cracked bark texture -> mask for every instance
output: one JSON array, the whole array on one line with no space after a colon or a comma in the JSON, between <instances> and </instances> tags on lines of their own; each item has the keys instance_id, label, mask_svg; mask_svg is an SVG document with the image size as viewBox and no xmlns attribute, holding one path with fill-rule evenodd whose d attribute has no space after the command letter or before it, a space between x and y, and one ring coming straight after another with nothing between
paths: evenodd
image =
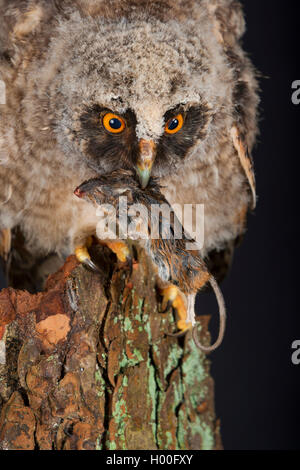
<instances>
[{"instance_id":1,"label":"cracked bark texture","mask_svg":"<svg viewBox=\"0 0 300 470\"><path fill-rule=\"evenodd\" d=\"M101 274L96 274L79 265L74 257L70 257L60 271L49 277L44 291L35 295L9 288L0 292L0 362L6 362L0 365L0 449L55 449L98 450L181 449L220 449L221 445L218 423L215 419L213 381L209 373L209 359L195 347L190 335L180 339L168 337L165 333L176 330L172 309L164 314L159 313L159 301L155 287L155 276L147 258L138 247L133 268L116 263L110 252L105 248L98 247L93 254L101 268ZM202 342L209 342L208 317L202 317L198 327Z\"/></svg>"}]
</instances>

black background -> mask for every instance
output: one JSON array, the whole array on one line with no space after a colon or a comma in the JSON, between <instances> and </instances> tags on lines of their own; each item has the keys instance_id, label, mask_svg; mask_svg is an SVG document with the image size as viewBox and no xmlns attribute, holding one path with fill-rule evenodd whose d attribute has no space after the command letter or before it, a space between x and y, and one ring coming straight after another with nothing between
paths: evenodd
<instances>
[{"instance_id":1,"label":"black background","mask_svg":"<svg viewBox=\"0 0 300 470\"><path fill-rule=\"evenodd\" d=\"M291 363L291 345L294 340L300 340L300 323L298 303L299 289L297 276L299 263L298 249L299 231L298 227L299 155L298 144L300 108L291 103L291 85L294 80L300 79L299 58L297 51L297 36L299 32L299 8L296 1L244 0L247 28L244 44L258 70L267 78L261 79L261 134L254 155L259 200L255 214L249 216L248 231L242 245L236 252L232 270L222 286L226 301L229 319L225 340L220 349L211 355L213 375L216 383L216 410L222 424L222 436L225 449L300 449L300 400L299 385L300 367ZM213 306L209 294L201 294L198 299L198 313L207 313ZM214 314L210 329L215 337L217 330L217 318Z\"/></svg>"},{"instance_id":2,"label":"black background","mask_svg":"<svg viewBox=\"0 0 300 470\"><path fill-rule=\"evenodd\" d=\"M228 325L225 340L221 348L211 355L213 375L216 383L216 410L222 424L222 436L225 449L300 449L300 390L299 385L300 367L291 363L291 345L294 340L300 340L299 293L298 275L299 263L298 247L299 233L298 224L299 158L300 106L291 104L292 82L300 78L298 45L299 41L299 7L296 1L243 0L248 28L243 43L258 70L268 78L260 80L261 88L261 134L253 155L255 163L257 180L258 204L254 214L249 216L248 231L241 247L237 249L231 273L222 285L228 311ZM212 305L208 295L201 294L198 299L197 312L205 313ZM217 330L217 318L213 318L211 330L215 337Z\"/></svg>"}]
</instances>

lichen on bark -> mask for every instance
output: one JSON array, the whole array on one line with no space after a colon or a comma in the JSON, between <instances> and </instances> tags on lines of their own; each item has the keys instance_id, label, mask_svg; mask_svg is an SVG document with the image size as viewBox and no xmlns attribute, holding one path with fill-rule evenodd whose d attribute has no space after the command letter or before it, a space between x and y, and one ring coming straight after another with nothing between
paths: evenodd
<instances>
[{"instance_id":1,"label":"lichen on bark","mask_svg":"<svg viewBox=\"0 0 300 470\"><path fill-rule=\"evenodd\" d=\"M159 302L152 267L142 250L137 249L137 261L131 269L128 265L116 263L112 255L106 248L96 247L93 254L102 272L96 274L79 265L74 257L70 257L60 271L48 279L45 290L35 295L6 288L0 294L0 343L5 347L6 363L0 365L0 449L83 449L114 450L164 449L173 450L221 448L218 423L215 419L213 381L209 372L209 359L196 348L189 334L185 338L177 339L167 336L168 332L176 329L172 309L162 315L159 311ZM202 317L198 327L202 341L209 341L208 318Z\"/></svg>"}]
</instances>

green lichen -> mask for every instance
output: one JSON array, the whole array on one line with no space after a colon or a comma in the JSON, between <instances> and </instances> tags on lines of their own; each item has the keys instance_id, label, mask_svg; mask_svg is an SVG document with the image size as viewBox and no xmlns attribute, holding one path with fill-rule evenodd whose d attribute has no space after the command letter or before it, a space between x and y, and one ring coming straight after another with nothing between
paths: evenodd
<instances>
[{"instance_id":1,"label":"green lichen","mask_svg":"<svg viewBox=\"0 0 300 470\"><path fill-rule=\"evenodd\" d=\"M138 349L135 348L133 352L133 353L136 357L138 361L138 362L142 362L143 361L143 357L141 353Z\"/></svg>"},{"instance_id":2,"label":"green lichen","mask_svg":"<svg viewBox=\"0 0 300 470\"><path fill-rule=\"evenodd\" d=\"M116 450L117 448L116 442L114 441L107 441L106 444L107 449L110 450Z\"/></svg>"},{"instance_id":3,"label":"green lichen","mask_svg":"<svg viewBox=\"0 0 300 470\"><path fill-rule=\"evenodd\" d=\"M173 415L176 416L176 411L179 406L183 401L184 397L183 393L183 389L181 379L177 382L173 381L171 385L173 388L173 394L174 398L170 404L172 408L171 410ZM172 435L167 431L162 431L160 422L158 422L157 440L159 447L159 449L163 449L168 450L170 446L174 444ZM165 405L166 395L163 389L158 392L157 407L157 415L161 417L161 411ZM180 449L178 436L177 435L176 444L176 448ZM166 405L169 407L169 404Z\"/></svg>"},{"instance_id":4,"label":"green lichen","mask_svg":"<svg viewBox=\"0 0 300 470\"><path fill-rule=\"evenodd\" d=\"M126 332L129 331L133 332L132 323L131 321L127 316L124 321L124 329Z\"/></svg>"},{"instance_id":5,"label":"green lichen","mask_svg":"<svg viewBox=\"0 0 300 470\"><path fill-rule=\"evenodd\" d=\"M177 345L179 344L174 343L171 347L169 351L169 353L166 365L164 367L164 378L166 378L170 373L173 370L177 367L182 356L182 349Z\"/></svg>"},{"instance_id":6,"label":"green lichen","mask_svg":"<svg viewBox=\"0 0 300 470\"><path fill-rule=\"evenodd\" d=\"M118 314L120 315L116 315L114 318L113 323L116 324L120 321L123 321L123 317L124 318L122 314Z\"/></svg>"},{"instance_id":7,"label":"green lichen","mask_svg":"<svg viewBox=\"0 0 300 470\"><path fill-rule=\"evenodd\" d=\"M143 361L143 359L142 355L139 350L135 349L134 349L133 353L135 357L129 359L124 350L123 352L123 356L121 361L120 362L120 370L122 370L128 367L133 367Z\"/></svg>"},{"instance_id":8,"label":"green lichen","mask_svg":"<svg viewBox=\"0 0 300 470\"><path fill-rule=\"evenodd\" d=\"M207 374L206 369L204 366L204 362L205 358L203 352L202 354L191 340L190 345L190 353L185 358L182 365L184 390L193 388L198 385L207 378ZM199 394L198 386L197 388L197 394Z\"/></svg>"},{"instance_id":9,"label":"green lichen","mask_svg":"<svg viewBox=\"0 0 300 470\"><path fill-rule=\"evenodd\" d=\"M124 376L122 384L119 388L117 394L115 405L112 413L112 417L115 422L117 430L115 437L117 437L118 447L126 450L125 434L125 429L129 416L127 407L126 402L123 397L124 387L128 385L127 377ZM108 439L106 443L106 447L110 450L115 450L117 447L116 441L111 441Z\"/></svg>"},{"instance_id":10,"label":"green lichen","mask_svg":"<svg viewBox=\"0 0 300 470\"><path fill-rule=\"evenodd\" d=\"M97 437L96 441L96 445L95 450L99 451L102 450L103 450L103 434L101 434Z\"/></svg>"},{"instance_id":11,"label":"green lichen","mask_svg":"<svg viewBox=\"0 0 300 470\"><path fill-rule=\"evenodd\" d=\"M166 434L166 449L168 449L172 446L173 442L173 440L171 432L167 431Z\"/></svg>"},{"instance_id":12,"label":"green lichen","mask_svg":"<svg viewBox=\"0 0 300 470\"><path fill-rule=\"evenodd\" d=\"M124 351L123 352L123 356L119 364L120 368L120 370L121 370L128 366L129 359L128 358Z\"/></svg>"},{"instance_id":13,"label":"green lichen","mask_svg":"<svg viewBox=\"0 0 300 470\"><path fill-rule=\"evenodd\" d=\"M144 299L140 298L138 300L138 305L136 307L137 312L139 312L135 315L135 319L140 322L142 321L142 314L144 302Z\"/></svg>"},{"instance_id":14,"label":"green lichen","mask_svg":"<svg viewBox=\"0 0 300 470\"><path fill-rule=\"evenodd\" d=\"M97 390L97 392L96 393L99 398L103 397L105 393L106 384L104 379L98 366L95 372L95 379Z\"/></svg>"},{"instance_id":15,"label":"green lichen","mask_svg":"<svg viewBox=\"0 0 300 470\"><path fill-rule=\"evenodd\" d=\"M185 449L185 443L186 431L184 423L184 414L182 410L179 410L177 424L177 436L178 448L181 449Z\"/></svg>"},{"instance_id":16,"label":"green lichen","mask_svg":"<svg viewBox=\"0 0 300 470\"><path fill-rule=\"evenodd\" d=\"M95 375L95 381L102 384L102 383L105 384L105 382L99 369L100 368L96 368Z\"/></svg>"},{"instance_id":17,"label":"green lichen","mask_svg":"<svg viewBox=\"0 0 300 470\"><path fill-rule=\"evenodd\" d=\"M201 422L200 418L201 417L197 416L195 422L190 424L192 436L199 434L200 434L202 443L201 450L212 450L214 449L215 441L213 432L210 426L204 422Z\"/></svg>"},{"instance_id":18,"label":"green lichen","mask_svg":"<svg viewBox=\"0 0 300 470\"><path fill-rule=\"evenodd\" d=\"M50 362L56 359L57 359L54 355L50 355L46 360L46 362Z\"/></svg>"},{"instance_id":19,"label":"green lichen","mask_svg":"<svg viewBox=\"0 0 300 470\"><path fill-rule=\"evenodd\" d=\"M145 326L145 330L148 336L149 344L152 344L152 334L151 330L150 323L148 320L149 316L148 315L144 315Z\"/></svg>"},{"instance_id":20,"label":"green lichen","mask_svg":"<svg viewBox=\"0 0 300 470\"><path fill-rule=\"evenodd\" d=\"M159 390L163 391L163 386L161 381L159 377L156 377L156 382L159 389Z\"/></svg>"},{"instance_id":21,"label":"green lichen","mask_svg":"<svg viewBox=\"0 0 300 470\"><path fill-rule=\"evenodd\" d=\"M150 416L152 431L155 443L157 440L157 424L156 420L157 410L157 395L158 395L155 376L155 369L153 365L151 364L150 359L148 359L147 364L149 372L148 379L148 389L152 407L151 408L151 416Z\"/></svg>"},{"instance_id":22,"label":"green lichen","mask_svg":"<svg viewBox=\"0 0 300 470\"><path fill-rule=\"evenodd\" d=\"M173 407L174 413L178 406L182 403L184 398L183 387L181 379L180 379L177 384L175 381L173 382L174 394L174 400Z\"/></svg>"}]
</instances>

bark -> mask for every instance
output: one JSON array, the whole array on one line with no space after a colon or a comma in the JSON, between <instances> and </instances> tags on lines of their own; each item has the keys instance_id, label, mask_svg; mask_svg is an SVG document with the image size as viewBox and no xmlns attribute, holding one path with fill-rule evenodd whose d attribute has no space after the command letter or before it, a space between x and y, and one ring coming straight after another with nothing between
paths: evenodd
<instances>
[{"instance_id":1,"label":"bark","mask_svg":"<svg viewBox=\"0 0 300 470\"><path fill-rule=\"evenodd\" d=\"M221 449L218 423L215 419L213 381L209 374L209 359L195 347L190 335L180 339L169 338L165 333L176 330L172 309L164 314L159 313L159 300L155 286L155 276L147 259L141 250L136 252L137 262L131 267L115 263L107 248L97 247L93 254L101 268L101 274L96 274L79 265L74 257L70 257L60 271L49 278L44 291L35 295L9 288L0 292L0 364L0 445L0 449L100 449L127 449L131 450L148 449ZM202 318L198 328L203 342L209 342L208 317Z\"/></svg>"}]
</instances>

